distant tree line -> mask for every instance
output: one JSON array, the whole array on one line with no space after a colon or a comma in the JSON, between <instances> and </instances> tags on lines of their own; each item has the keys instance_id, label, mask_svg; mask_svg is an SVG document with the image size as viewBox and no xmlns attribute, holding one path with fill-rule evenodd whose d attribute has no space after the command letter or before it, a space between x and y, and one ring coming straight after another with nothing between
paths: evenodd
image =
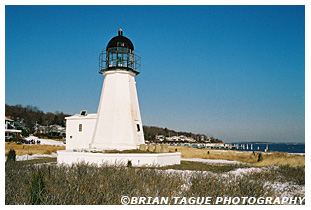
<instances>
[{"instance_id":1,"label":"distant tree line","mask_svg":"<svg viewBox=\"0 0 311 210\"><path fill-rule=\"evenodd\" d=\"M154 126L143 126L144 132L144 136L146 140L148 140L155 141L157 135L162 135L166 137L179 136L184 135L182 136L191 137L198 142L201 142L201 136L204 136L204 139L206 139L210 138L212 143L217 143L222 142L222 140L212 137L214 136L209 137L204 134L195 134L191 132L188 132L171 130L167 128L162 128Z\"/></svg>"},{"instance_id":2,"label":"distant tree line","mask_svg":"<svg viewBox=\"0 0 311 210\"><path fill-rule=\"evenodd\" d=\"M22 121L29 133L34 133L34 126L37 124L45 126L55 124L64 127L66 126L65 117L70 116L70 115L64 113L59 111L57 111L54 113L49 112L45 113L35 106L29 105L23 106L19 104L17 105L9 105L5 104L5 116L10 117L14 120L21 122ZM163 135L167 137L174 136L178 136L182 135L187 137L191 137L200 143L202 135L205 139L210 138L213 143L218 142L223 142L218 139L213 137L209 137L203 134L196 134L189 132L171 130L167 128L162 128L154 126L143 126L145 139L148 140L155 141L157 135Z\"/></svg>"},{"instance_id":3,"label":"distant tree line","mask_svg":"<svg viewBox=\"0 0 311 210\"><path fill-rule=\"evenodd\" d=\"M10 117L14 120L17 121L22 122L29 131L30 132L34 132L34 126L37 124L46 126L49 125L56 124L65 127L65 117L69 115L59 111L57 111L54 113L49 112L45 113L38 108L39 107L29 105L25 106L19 105L21 104L15 105L9 105L5 104L5 116Z\"/></svg>"}]
</instances>

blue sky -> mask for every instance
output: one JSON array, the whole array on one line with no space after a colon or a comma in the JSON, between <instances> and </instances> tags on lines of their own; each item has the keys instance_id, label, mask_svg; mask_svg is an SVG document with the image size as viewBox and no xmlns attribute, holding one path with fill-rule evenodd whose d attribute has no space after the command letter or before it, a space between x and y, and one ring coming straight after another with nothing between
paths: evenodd
<instances>
[{"instance_id":1,"label":"blue sky","mask_svg":"<svg viewBox=\"0 0 311 210\"><path fill-rule=\"evenodd\" d=\"M143 123L172 129L212 135L227 142L238 141L305 142L305 6L6 6L5 23L5 103L12 105L20 104L37 106L45 112L61 111L71 114L79 113L82 108L94 113L97 109L104 77L98 73L98 55L111 38L116 35L119 27L123 27L124 35L131 39L142 58L141 74L136 77L139 100Z\"/></svg>"}]
</instances>

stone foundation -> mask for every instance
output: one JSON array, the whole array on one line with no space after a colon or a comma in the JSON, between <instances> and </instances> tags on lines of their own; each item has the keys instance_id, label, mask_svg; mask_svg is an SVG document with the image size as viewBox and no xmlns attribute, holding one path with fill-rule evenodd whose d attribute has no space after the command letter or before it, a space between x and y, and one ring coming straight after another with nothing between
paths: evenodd
<instances>
[{"instance_id":1,"label":"stone foundation","mask_svg":"<svg viewBox=\"0 0 311 210\"><path fill-rule=\"evenodd\" d=\"M82 152L75 152L71 150L61 150L57 151L57 161L58 164L67 164L69 165L83 162L90 164L95 164L99 166L104 164L109 165L127 165L130 161L133 166L153 166L160 167L170 165L180 164L181 153L177 152L173 153L104 153Z\"/></svg>"}]
</instances>

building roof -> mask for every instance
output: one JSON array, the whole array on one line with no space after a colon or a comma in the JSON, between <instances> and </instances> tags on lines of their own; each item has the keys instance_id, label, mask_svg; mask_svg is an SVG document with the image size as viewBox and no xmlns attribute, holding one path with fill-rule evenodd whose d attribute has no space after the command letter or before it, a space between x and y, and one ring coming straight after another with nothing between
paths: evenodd
<instances>
[{"instance_id":1,"label":"building roof","mask_svg":"<svg viewBox=\"0 0 311 210\"><path fill-rule=\"evenodd\" d=\"M22 131L21 130L11 129L5 129L5 132L8 133L22 133Z\"/></svg>"},{"instance_id":2,"label":"building roof","mask_svg":"<svg viewBox=\"0 0 311 210\"><path fill-rule=\"evenodd\" d=\"M97 114L88 114L85 116L78 114L74 115L70 116L64 118L67 120L75 120L90 119L95 119L97 118Z\"/></svg>"},{"instance_id":3,"label":"building roof","mask_svg":"<svg viewBox=\"0 0 311 210\"><path fill-rule=\"evenodd\" d=\"M6 117L5 115L5 120L8 121L15 121L11 119Z\"/></svg>"}]
</instances>

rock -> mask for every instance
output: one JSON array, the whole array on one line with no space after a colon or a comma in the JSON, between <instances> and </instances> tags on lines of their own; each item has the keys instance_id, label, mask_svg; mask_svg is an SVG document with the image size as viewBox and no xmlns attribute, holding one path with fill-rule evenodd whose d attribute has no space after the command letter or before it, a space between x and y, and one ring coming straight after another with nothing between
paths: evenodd
<instances>
[{"instance_id":1,"label":"rock","mask_svg":"<svg viewBox=\"0 0 311 210\"><path fill-rule=\"evenodd\" d=\"M148 145L148 150L149 152L153 152L154 150L154 146L151 144Z\"/></svg>"},{"instance_id":2,"label":"rock","mask_svg":"<svg viewBox=\"0 0 311 210\"><path fill-rule=\"evenodd\" d=\"M160 153L161 151L161 145L156 145L155 148L155 152Z\"/></svg>"},{"instance_id":3,"label":"rock","mask_svg":"<svg viewBox=\"0 0 311 210\"><path fill-rule=\"evenodd\" d=\"M142 151L146 151L147 148L145 144L140 144L139 146L139 150Z\"/></svg>"},{"instance_id":4,"label":"rock","mask_svg":"<svg viewBox=\"0 0 311 210\"><path fill-rule=\"evenodd\" d=\"M169 144L162 144L161 147L161 152L164 153L168 153L169 152L168 145Z\"/></svg>"}]
</instances>

